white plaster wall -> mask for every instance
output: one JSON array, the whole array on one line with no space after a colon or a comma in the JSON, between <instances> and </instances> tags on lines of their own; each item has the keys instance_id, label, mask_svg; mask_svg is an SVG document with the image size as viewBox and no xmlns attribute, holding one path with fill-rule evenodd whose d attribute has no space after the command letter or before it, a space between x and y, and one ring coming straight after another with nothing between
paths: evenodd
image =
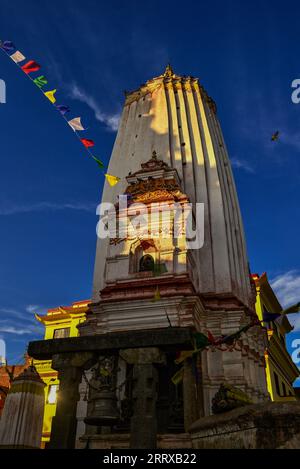
<instances>
[{"instance_id":1,"label":"white plaster wall","mask_svg":"<svg viewBox=\"0 0 300 469\"><path fill-rule=\"evenodd\" d=\"M217 293L232 292L246 304L249 305L250 286L244 235L240 211L229 160L219 124L215 115L208 106L206 94L202 90L197 81L192 79L183 81L178 77L167 79L162 76L157 78L158 88L130 104L125 105L107 173L121 177L121 182L114 187L105 184L102 201L115 202L117 195L123 193L127 185L125 178L129 172L140 170L140 164L149 160L154 149L157 153L158 157L177 169L179 176L182 180L182 188L187 194L192 202L200 202L205 204L205 245L197 253L197 278L199 282L198 289L200 293L213 292ZM99 300L99 292L104 286L105 259L107 251L107 241L98 239L95 264L93 294L94 301Z\"/></svg>"}]
</instances>

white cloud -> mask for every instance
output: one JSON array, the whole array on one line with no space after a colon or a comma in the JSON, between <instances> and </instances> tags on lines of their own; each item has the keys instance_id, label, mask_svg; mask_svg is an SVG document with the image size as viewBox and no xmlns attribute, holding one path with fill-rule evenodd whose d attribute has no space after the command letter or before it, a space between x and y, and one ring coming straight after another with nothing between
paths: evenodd
<instances>
[{"instance_id":1,"label":"white cloud","mask_svg":"<svg viewBox=\"0 0 300 469\"><path fill-rule=\"evenodd\" d=\"M0 326L11 327L9 326L15 327L20 322L21 327L25 324L27 325L29 330L33 333L42 326L38 323L34 315L36 313L43 314L47 312L47 309L36 305L29 305L18 310L13 308L3 307L0 308Z\"/></svg>"},{"instance_id":2,"label":"white cloud","mask_svg":"<svg viewBox=\"0 0 300 469\"><path fill-rule=\"evenodd\" d=\"M297 270L292 270L277 276L270 282L272 286L284 308L300 302L300 272ZM289 320L294 327L294 331L300 331L300 313L298 313L289 315Z\"/></svg>"},{"instance_id":3,"label":"white cloud","mask_svg":"<svg viewBox=\"0 0 300 469\"><path fill-rule=\"evenodd\" d=\"M285 131L284 131L279 135L279 139L285 144L289 145L294 148L294 149L299 151L300 149L300 137L298 132L296 132L293 134L289 132Z\"/></svg>"},{"instance_id":4,"label":"white cloud","mask_svg":"<svg viewBox=\"0 0 300 469\"><path fill-rule=\"evenodd\" d=\"M25 306L27 307L25 308L27 312L32 313L36 313L39 308L39 306L37 305L27 305L29 306Z\"/></svg>"},{"instance_id":5,"label":"white cloud","mask_svg":"<svg viewBox=\"0 0 300 469\"><path fill-rule=\"evenodd\" d=\"M242 169L250 173L255 173L254 169L251 167L247 161L236 158L231 158L231 163L232 167L234 167L238 169Z\"/></svg>"},{"instance_id":6,"label":"white cloud","mask_svg":"<svg viewBox=\"0 0 300 469\"><path fill-rule=\"evenodd\" d=\"M17 310L10 308L0 308L0 317L5 316L6 318L9 317L9 318L12 317L20 319L24 319L24 313L21 312Z\"/></svg>"},{"instance_id":7,"label":"white cloud","mask_svg":"<svg viewBox=\"0 0 300 469\"><path fill-rule=\"evenodd\" d=\"M49 308L43 307L39 305L34 304L30 304L25 307L26 312L27 312L33 315L36 314L46 314Z\"/></svg>"},{"instance_id":8,"label":"white cloud","mask_svg":"<svg viewBox=\"0 0 300 469\"><path fill-rule=\"evenodd\" d=\"M291 305L300 301L300 272L297 270L292 270L280 275L276 276L271 282L272 287L275 291L282 305L286 307Z\"/></svg>"},{"instance_id":9,"label":"white cloud","mask_svg":"<svg viewBox=\"0 0 300 469\"><path fill-rule=\"evenodd\" d=\"M108 114L102 111L100 107L94 98L81 89L74 83L70 88L70 97L78 100L86 104L94 113L96 118L99 122L103 123L112 131L117 131L119 123L120 117L119 113L112 114Z\"/></svg>"},{"instance_id":10,"label":"white cloud","mask_svg":"<svg viewBox=\"0 0 300 469\"><path fill-rule=\"evenodd\" d=\"M0 326L0 332L5 333L9 333L18 335L31 334L32 334L32 330L28 329L24 329L18 328L11 326Z\"/></svg>"},{"instance_id":11,"label":"white cloud","mask_svg":"<svg viewBox=\"0 0 300 469\"><path fill-rule=\"evenodd\" d=\"M15 205L9 204L5 206L0 207L0 216L14 215L14 214L35 212L50 211L72 210L76 210L90 212L96 212L96 205L92 203L66 203L60 204L49 202L39 202L35 203L26 205Z\"/></svg>"}]
</instances>

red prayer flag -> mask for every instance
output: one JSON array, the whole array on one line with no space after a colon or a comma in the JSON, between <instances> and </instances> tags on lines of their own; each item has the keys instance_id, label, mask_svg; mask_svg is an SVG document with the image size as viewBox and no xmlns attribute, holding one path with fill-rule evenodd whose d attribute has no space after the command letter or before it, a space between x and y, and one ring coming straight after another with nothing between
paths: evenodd
<instances>
[{"instance_id":1,"label":"red prayer flag","mask_svg":"<svg viewBox=\"0 0 300 469\"><path fill-rule=\"evenodd\" d=\"M207 331L208 339L211 344L213 344L217 341L216 340L210 331Z\"/></svg>"},{"instance_id":2,"label":"red prayer flag","mask_svg":"<svg viewBox=\"0 0 300 469\"><path fill-rule=\"evenodd\" d=\"M28 74L32 72L38 71L41 67L38 63L32 60L29 61L21 67L23 71L27 74Z\"/></svg>"},{"instance_id":3,"label":"red prayer flag","mask_svg":"<svg viewBox=\"0 0 300 469\"><path fill-rule=\"evenodd\" d=\"M89 139L83 138L80 139L83 144L86 148L93 147L94 145L94 141Z\"/></svg>"}]
</instances>

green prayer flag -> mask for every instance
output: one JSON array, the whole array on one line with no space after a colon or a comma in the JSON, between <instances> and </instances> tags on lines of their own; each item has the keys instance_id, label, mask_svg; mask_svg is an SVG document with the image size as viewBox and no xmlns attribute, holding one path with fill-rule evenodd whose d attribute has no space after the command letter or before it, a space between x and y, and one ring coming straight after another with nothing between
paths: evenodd
<instances>
[{"instance_id":1,"label":"green prayer flag","mask_svg":"<svg viewBox=\"0 0 300 469\"><path fill-rule=\"evenodd\" d=\"M100 160L94 156L91 157L96 161L97 164L101 169L104 168L104 163Z\"/></svg>"},{"instance_id":2,"label":"green prayer flag","mask_svg":"<svg viewBox=\"0 0 300 469\"><path fill-rule=\"evenodd\" d=\"M228 335L223 338L222 343L230 343L237 339L241 336L242 333L244 333L254 325L251 323L244 326L234 333Z\"/></svg>"},{"instance_id":3,"label":"green prayer flag","mask_svg":"<svg viewBox=\"0 0 300 469\"><path fill-rule=\"evenodd\" d=\"M41 76L37 77L37 78L33 80L36 85L40 88L41 88L48 83L47 78L46 80L45 76Z\"/></svg>"},{"instance_id":4,"label":"green prayer flag","mask_svg":"<svg viewBox=\"0 0 300 469\"><path fill-rule=\"evenodd\" d=\"M202 333L198 332L194 334L194 336L196 348L197 349L205 348L206 346L210 345L210 342L207 336Z\"/></svg>"}]
</instances>

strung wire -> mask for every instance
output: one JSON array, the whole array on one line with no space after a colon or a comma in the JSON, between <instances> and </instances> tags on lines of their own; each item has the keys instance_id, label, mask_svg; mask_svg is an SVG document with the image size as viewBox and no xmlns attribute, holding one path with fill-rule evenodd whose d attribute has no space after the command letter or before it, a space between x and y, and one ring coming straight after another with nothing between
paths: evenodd
<instances>
[{"instance_id":1,"label":"strung wire","mask_svg":"<svg viewBox=\"0 0 300 469\"><path fill-rule=\"evenodd\" d=\"M30 81L34 83L34 84L48 101L52 104L53 107L55 107L57 112L58 112L68 125L69 128L70 126L69 122L68 124L68 119L60 112L58 110L55 105L55 103L53 103L46 97L44 92L42 88L38 87L34 81L35 79L31 77L29 73L28 74L23 72L22 66L18 62L14 62L17 67L25 74ZM73 131L76 136L80 142L80 144L84 146L85 149L94 160L94 156L90 150L82 144L81 139L77 131L72 128ZM1 47L0 48L12 61L10 54ZM105 175L105 170L99 167L100 171Z\"/></svg>"}]
</instances>

